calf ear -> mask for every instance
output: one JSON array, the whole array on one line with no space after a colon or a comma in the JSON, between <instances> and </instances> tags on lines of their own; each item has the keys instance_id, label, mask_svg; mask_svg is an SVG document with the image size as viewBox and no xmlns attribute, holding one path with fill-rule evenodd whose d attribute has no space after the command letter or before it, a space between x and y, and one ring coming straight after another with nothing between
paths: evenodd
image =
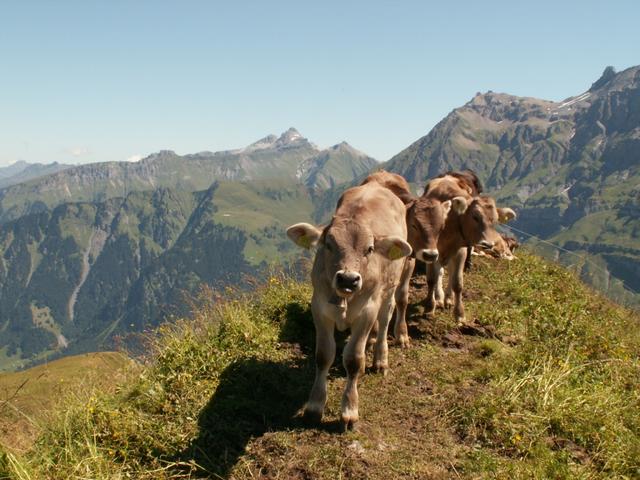
<instances>
[{"instance_id":1,"label":"calf ear","mask_svg":"<svg viewBox=\"0 0 640 480\"><path fill-rule=\"evenodd\" d=\"M452 210L458 214L462 214L466 211L468 207L468 203L465 197L460 196L456 196L458 197L455 197L451 200L452 204Z\"/></svg>"},{"instance_id":2,"label":"calf ear","mask_svg":"<svg viewBox=\"0 0 640 480\"><path fill-rule=\"evenodd\" d=\"M516 213L510 208L497 208L499 223L506 223L510 221L511 220L516 218Z\"/></svg>"},{"instance_id":3,"label":"calf ear","mask_svg":"<svg viewBox=\"0 0 640 480\"><path fill-rule=\"evenodd\" d=\"M383 256L391 260L396 260L407 256L412 253L412 249L410 245L400 237L391 236L387 237L384 237L375 241L375 250Z\"/></svg>"},{"instance_id":4,"label":"calf ear","mask_svg":"<svg viewBox=\"0 0 640 480\"><path fill-rule=\"evenodd\" d=\"M308 249L316 245L321 235L322 231L314 226L307 223L298 223L287 228L286 232L288 237L298 246Z\"/></svg>"},{"instance_id":5,"label":"calf ear","mask_svg":"<svg viewBox=\"0 0 640 480\"><path fill-rule=\"evenodd\" d=\"M443 215L446 220L446 218L450 210L451 210L452 205L452 201L451 200L447 200L443 202L442 201Z\"/></svg>"}]
</instances>

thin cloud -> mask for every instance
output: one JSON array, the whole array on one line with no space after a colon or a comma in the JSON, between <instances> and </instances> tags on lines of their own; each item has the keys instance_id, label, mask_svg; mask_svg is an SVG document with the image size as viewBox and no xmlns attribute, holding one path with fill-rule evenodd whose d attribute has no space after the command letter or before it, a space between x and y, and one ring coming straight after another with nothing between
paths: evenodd
<instances>
[{"instance_id":1,"label":"thin cloud","mask_svg":"<svg viewBox=\"0 0 640 480\"><path fill-rule=\"evenodd\" d=\"M137 162L143 158L142 155L138 154L136 154L131 156L126 159L127 162Z\"/></svg>"},{"instance_id":2,"label":"thin cloud","mask_svg":"<svg viewBox=\"0 0 640 480\"><path fill-rule=\"evenodd\" d=\"M79 157L87 155L91 152L90 151L87 147L83 147L77 146L78 147L74 147L67 149L67 153L75 157Z\"/></svg>"}]
</instances>

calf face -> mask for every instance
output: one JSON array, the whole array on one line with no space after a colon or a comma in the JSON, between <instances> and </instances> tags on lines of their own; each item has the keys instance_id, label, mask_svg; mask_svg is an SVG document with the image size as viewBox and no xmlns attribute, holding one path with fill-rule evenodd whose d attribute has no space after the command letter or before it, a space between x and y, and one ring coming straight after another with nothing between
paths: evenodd
<instances>
[{"instance_id":1,"label":"calf face","mask_svg":"<svg viewBox=\"0 0 640 480\"><path fill-rule=\"evenodd\" d=\"M368 280L374 281L380 267L375 261L374 254L378 254L389 260L397 260L410 254L412 250L410 245L400 237L392 236L377 238L365 227L351 219L333 220L323 231L311 225L304 223L293 225L287 229L287 234L292 241L301 247L308 248L318 245L317 253L325 280L339 297L348 298L361 290Z\"/></svg>"},{"instance_id":2,"label":"calf face","mask_svg":"<svg viewBox=\"0 0 640 480\"><path fill-rule=\"evenodd\" d=\"M497 239L495 245L489 250L484 251L489 255L495 258L508 260L512 260L516 258L513 254L519 245L518 241L513 237L506 236L502 234L500 234Z\"/></svg>"},{"instance_id":3,"label":"calf face","mask_svg":"<svg viewBox=\"0 0 640 480\"><path fill-rule=\"evenodd\" d=\"M439 237L444 228L447 217L452 207L452 200L442 202L438 200L424 197L420 197L407 205L407 214L406 216L408 241L415 253L416 258L426 263L431 263L437 261L439 254L437 246Z\"/></svg>"},{"instance_id":4,"label":"calf face","mask_svg":"<svg viewBox=\"0 0 640 480\"><path fill-rule=\"evenodd\" d=\"M477 245L485 249L490 249L501 240L500 234L495 230L495 226L508 220L515 217L515 213L509 208L497 208L493 198L486 196L481 196L473 199L460 217L460 230L465 242L468 246Z\"/></svg>"}]
</instances>

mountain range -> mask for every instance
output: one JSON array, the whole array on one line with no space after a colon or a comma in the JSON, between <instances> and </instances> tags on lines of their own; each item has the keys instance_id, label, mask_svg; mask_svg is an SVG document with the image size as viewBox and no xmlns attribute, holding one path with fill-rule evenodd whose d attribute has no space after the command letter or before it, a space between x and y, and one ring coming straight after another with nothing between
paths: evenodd
<instances>
[{"instance_id":1,"label":"mountain range","mask_svg":"<svg viewBox=\"0 0 640 480\"><path fill-rule=\"evenodd\" d=\"M40 177L61 171L71 167L71 165L61 164L54 162L49 164L29 163L23 160L21 160L5 167L0 167L0 189L28 181Z\"/></svg>"},{"instance_id":2,"label":"mountain range","mask_svg":"<svg viewBox=\"0 0 640 480\"><path fill-rule=\"evenodd\" d=\"M572 267L583 279L622 302L640 305L640 258L640 66L617 73L610 67L587 91L559 102L492 92L480 93L445 117L432 130L382 165L344 142L321 150L293 128L279 135L269 135L242 149L181 155L163 150L134 163L110 162L75 166L55 165L56 171L14 181L31 167L20 164L0 169L0 181L8 182L0 191L0 368L13 368L56 354L77 353L106 347L116 335L144 330L185 309L185 299L205 283L217 287L249 284L247 277L260 276L269 265L293 259L298 254L283 233L286 226L297 221L326 221L344 187L356 184L372 170L382 167L407 177L418 193L426 180L447 170L475 169L488 192L519 213L511 231L537 251Z\"/></svg>"},{"instance_id":3,"label":"mountain range","mask_svg":"<svg viewBox=\"0 0 640 480\"><path fill-rule=\"evenodd\" d=\"M285 179L304 184L313 189L320 189L327 185L339 184L351 179L353 174L373 168L377 162L344 142L324 150L319 149L292 127L280 136L270 135L242 149L181 155L169 150L161 151L136 162L106 162L82 165L62 169L55 174L41 176L0 190L0 224L30 213L34 213L71 201L100 202L111 198L124 197L131 191L150 191L160 187L188 191L206 190L214 181L243 181Z\"/></svg>"},{"instance_id":4,"label":"mountain range","mask_svg":"<svg viewBox=\"0 0 640 480\"><path fill-rule=\"evenodd\" d=\"M182 156L164 150L135 164L111 162L72 167L0 190L3 220L0 237L0 364L21 365L25 359L37 361L55 350L66 354L99 349L115 336L140 331L158 324L169 315L184 312L187 298L203 284L219 287L240 282L294 249L279 235L287 225L313 214L313 198L323 189L348 182L372 169L378 163L344 142L322 151L292 128L279 136L271 135L242 149L213 153L206 152Z\"/></svg>"},{"instance_id":5,"label":"mountain range","mask_svg":"<svg viewBox=\"0 0 640 480\"><path fill-rule=\"evenodd\" d=\"M539 250L572 266L585 280L618 298L636 302L627 291L640 291L640 67L636 66L618 73L611 67L585 92L560 102L555 102L491 92L475 95L468 103L454 110L428 133L386 163L385 168L403 175L410 181L423 186L426 179L445 171L471 168L479 174L487 191L517 211L518 217L513 226L517 235L535 245ZM622 280L627 290L623 289L617 278Z\"/></svg>"}]
</instances>

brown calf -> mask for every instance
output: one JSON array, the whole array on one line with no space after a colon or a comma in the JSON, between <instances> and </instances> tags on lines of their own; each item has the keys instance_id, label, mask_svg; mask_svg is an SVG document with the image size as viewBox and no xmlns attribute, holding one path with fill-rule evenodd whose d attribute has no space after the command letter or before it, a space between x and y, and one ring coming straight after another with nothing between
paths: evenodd
<instances>
[{"instance_id":1,"label":"brown calf","mask_svg":"<svg viewBox=\"0 0 640 480\"><path fill-rule=\"evenodd\" d=\"M435 198L442 199L456 195L458 199L466 197L466 208L461 206L447 220L445 228L439 238L438 247L440 258L437 265L430 265L427 271L428 292L426 305L427 313L433 313L437 301L436 292L441 295L442 266L447 266L449 275L449 284L444 304L454 306L454 316L460 323L465 320L463 303L461 294L463 286L463 270L468 248L474 245L478 245L486 249L492 248L501 237L495 229L500 220L507 220L515 217L515 213L510 208L497 208L493 199L487 196L473 196L468 193L474 189L468 186L464 188L460 187L460 178L447 175L441 178L433 180L427 184L424 195L428 198Z\"/></svg>"},{"instance_id":2,"label":"brown calf","mask_svg":"<svg viewBox=\"0 0 640 480\"><path fill-rule=\"evenodd\" d=\"M396 291L395 299L396 303L396 319L394 329L394 336L397 342L403 347L407 347L410 342L405 318L408 305L409 287L410 278L415 266L415 258L429 264L438 260L438 239L444 228L447 217L452 208L459 209L466 205L465 198L441 201L436 198L428 198L424 196L415 198L411 195L408 184L402 176L381 170L368 176L362 184L377 183L389 189L405 203L406 210L407 240L413 249L414 255L406 259L400 284ZM444 291L440 296L444 306Z\"/></svg>"},{"instance_id":3,"label":"brown calf","mask_svg":"<svg viewBox=\"0 0 640 480\"><path fill-rule=\"evenodd\" d=\"M389 320L394 308L394 294L402 275L404 263L402 259L411 253L411 247L406 241L405 208L401 201L389 190L375 183L371 183L349 189L342 195L333 219L323 230L303 222L287 228L287 235L298 245L307 248L317 246L312 272L313 295L311 305L316 333L316 377L305 410L305 417L317 421L322 418L327 398L326 376L335 356L334 328L342 331L349 328L351 335L343 352L343 363L348 376L342 400L341 418L344 428L352 428L359 419L357 382L365 367L365 348L369 333L376 321L378 325L373 367L384 372L388 367L387 333Z\"/></svg>"}]
</instances>

